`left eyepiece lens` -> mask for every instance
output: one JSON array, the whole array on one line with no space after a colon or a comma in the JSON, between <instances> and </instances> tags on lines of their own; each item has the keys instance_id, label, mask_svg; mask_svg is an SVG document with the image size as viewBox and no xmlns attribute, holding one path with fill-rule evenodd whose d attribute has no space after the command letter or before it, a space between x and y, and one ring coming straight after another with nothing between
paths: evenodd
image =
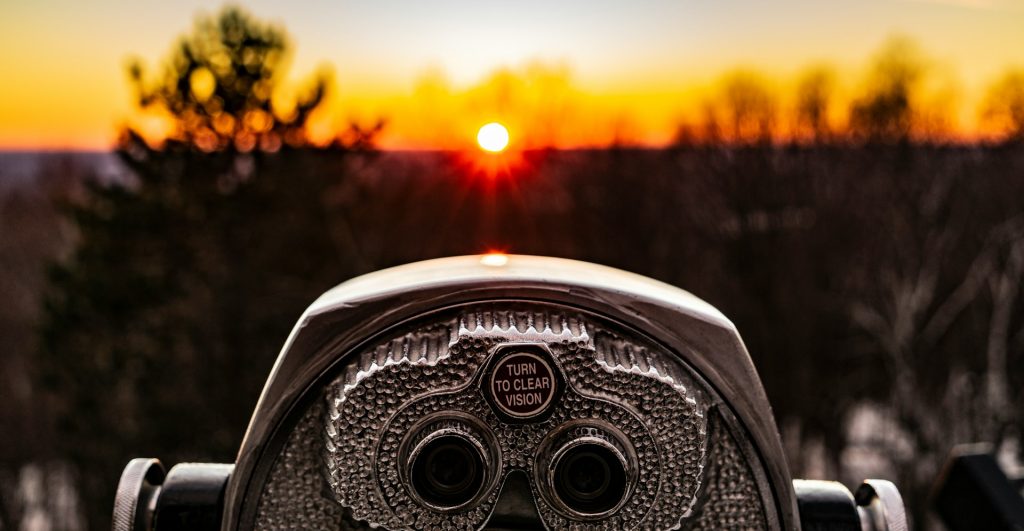
<instances>
[{"instance_id":1,"label":"left eyepiece lens","mask_svg":"<svg viewBox=\"0 0 1024 531\"><path fill-rule=\"evenodd\" d=\"M412 486L416 493L427 502L440 507L455 507L466 504L476 497L484 481L484 467L483 456L479 448L468 438L458 435L442 435L427 441L413 459L410 474Z\"/></svg>"},{"instance_id":2,"label":"left eyepiece lens","mask_svg":"<svg viewBox=\"0 0 1024 531\"><path fill-rule=\"evenodd\" d=\"M494 478L494 469L498 459L490 432L474 419L465 415L455 414L451 416L440 415L422 424L419 429L411 429L404 445L402 474L413 498L420 503L432 509L442 511L455 511L465 509L480 499L480 494Z\"/></svg>"}]
</instances>

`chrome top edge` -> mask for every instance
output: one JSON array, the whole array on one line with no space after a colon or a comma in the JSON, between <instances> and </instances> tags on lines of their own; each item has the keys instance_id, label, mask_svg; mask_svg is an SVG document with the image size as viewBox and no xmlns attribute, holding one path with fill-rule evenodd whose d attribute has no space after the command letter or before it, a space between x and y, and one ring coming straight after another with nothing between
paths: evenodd
<instances>
[{"instance_id":1,"label":"chrome top edge","mask_svg":"<svg viewBox=\"0 0 1024 531\"><path fill-rule=\"evenodd\" d=\"M351 305L369 297L375 298L392 293L403 293L414 287L460 286L497 282L501 283L536 282L575 287L617 291L624 295L647 298L663 302L690 316L726 328L735 327L719 310L688 292L674 286L619 269L576 260L525 255L491 255L472 255L435 259L397 266L353 278L325 292L307 310L305 315L312 315Z\"/></svg>"}]
</instances>

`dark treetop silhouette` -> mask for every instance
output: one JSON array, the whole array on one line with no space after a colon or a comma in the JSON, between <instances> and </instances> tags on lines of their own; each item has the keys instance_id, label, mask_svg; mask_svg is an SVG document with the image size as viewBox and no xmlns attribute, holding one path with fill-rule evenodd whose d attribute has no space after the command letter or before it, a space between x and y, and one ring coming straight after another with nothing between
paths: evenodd
<instances>
[{"instance_id":1,"label":"dark treetop silhouette","mask_svg":"<svg viewBox=\"0 0 1024 531\"><path fill-rule=\"evenodd\" d=\"M325 147L313 146L305 133L309 117L323 99L327 81L315 78L303 97L283 108L272 103L289 49L284 31L228 8L215 17L198 19L194 32L176 46L163 71L149 80L137 64L130 70L141 108L165 110L174 122L170 134L154 148L134 129L126 129L117 152L132 173L129 183L90 182L83 200L67 208L79 236L74 253L54 270L42 328L45 379L60 419L62 451L77 464L91 528L104 528L116 478L115 471L128 456L141 448L184 459L233 457L262 380L295 315L322 290L353 272L345 248L334 237L340 222L332 216L329 200L345 178L340 140ZM203 448L203 455L185 454L183 449Z\"/></svg>"}]
</instances>

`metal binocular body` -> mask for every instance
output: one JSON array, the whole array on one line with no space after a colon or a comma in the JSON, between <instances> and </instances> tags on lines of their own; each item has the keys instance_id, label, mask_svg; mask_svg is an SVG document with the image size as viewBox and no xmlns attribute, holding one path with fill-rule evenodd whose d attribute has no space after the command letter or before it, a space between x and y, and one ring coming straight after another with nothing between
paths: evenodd
<instances>
[{"instance_id":1,"label":"metal binocular body","mask_svg":"<svg viewBox=\"0 0 1024 531\"><path fill-rule=\"evenodd\" d=\"M178 464L167 473L156 459L135 459L125 469L115 502L114 529L576 529L907 529L902 500L892 483L869 479L854 494L836 482L794 480L789 473L773 415L755 368L733 324L716 309L683 290L633 274L582 262L527 256L486 255L433 260L385 270L348 281L320 296L299 319L269 376L234 465Z\"/></svg>"}]
</instances>

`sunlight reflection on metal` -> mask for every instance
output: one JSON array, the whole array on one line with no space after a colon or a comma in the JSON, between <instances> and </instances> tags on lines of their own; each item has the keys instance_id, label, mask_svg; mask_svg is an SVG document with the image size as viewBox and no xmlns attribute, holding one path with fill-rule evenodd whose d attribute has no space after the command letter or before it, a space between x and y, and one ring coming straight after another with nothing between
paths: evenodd
<instances>
[{"instance_id":1,"label":"sunlight reflection on metal","mask_svg":"<svg viewBox=\"0 0 1024 531\"><path fill-rule=\"evenodd\" d=\"M505 253L491 251L481 257L479 262L483 265L493 267L500 267L505 266L508 262L508 257Z\"/></svg>"}]
</instances>

